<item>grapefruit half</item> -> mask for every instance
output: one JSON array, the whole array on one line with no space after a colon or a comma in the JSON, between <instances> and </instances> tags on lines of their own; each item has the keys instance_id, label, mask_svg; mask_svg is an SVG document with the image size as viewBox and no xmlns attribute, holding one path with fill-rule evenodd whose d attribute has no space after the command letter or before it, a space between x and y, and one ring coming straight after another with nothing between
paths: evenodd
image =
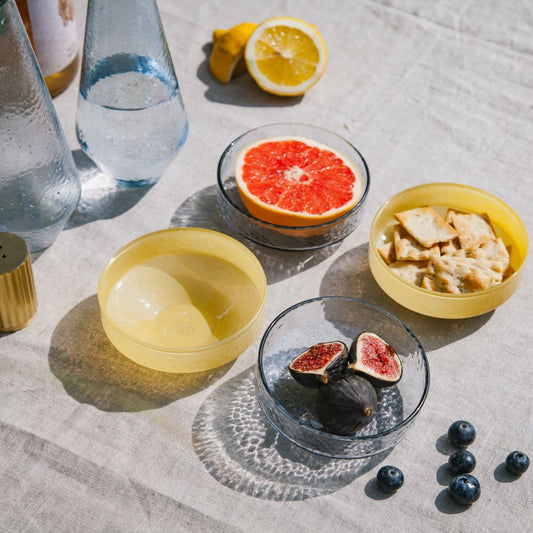
<instances>
[{"instance_id":1,"label":"grapefruit half","mask_svg":"<svg viewBox=\"0 0 533 533\"><path fill-rule=\"evenodd\" d=\"M254 217L263 221L281 226L298 227L319 225L336 219L349 211L356 205L362 194L362 181L358 169L343 154L332 148L313 140L302 137L275 137L261 140L247 146L238 155L235 166L235 177L240 196L245 206Z\"/></svg>"}]
</instances>

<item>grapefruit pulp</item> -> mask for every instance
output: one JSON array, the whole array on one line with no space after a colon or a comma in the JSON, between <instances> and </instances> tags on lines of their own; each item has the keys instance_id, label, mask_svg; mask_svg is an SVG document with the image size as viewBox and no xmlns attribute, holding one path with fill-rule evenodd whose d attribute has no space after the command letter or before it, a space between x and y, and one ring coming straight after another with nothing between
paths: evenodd
<instances>
[{"instance_id":1,"label":"grapefruit pulp","mask_svg":"<svg viewBox=\"0 0 533 533\"><path fill-rule=\"evenodd\" d=\"M247 209L254 217L266 222L282 226L298 227L319 225L336 219L346 213L356 205L362 194L362 181L358 170L344 155L332 148L311 139L300 137L277 137L260 140L244 148L237 157L235 168L235 177L240 196Z\"/></svg>"}]
</instances>

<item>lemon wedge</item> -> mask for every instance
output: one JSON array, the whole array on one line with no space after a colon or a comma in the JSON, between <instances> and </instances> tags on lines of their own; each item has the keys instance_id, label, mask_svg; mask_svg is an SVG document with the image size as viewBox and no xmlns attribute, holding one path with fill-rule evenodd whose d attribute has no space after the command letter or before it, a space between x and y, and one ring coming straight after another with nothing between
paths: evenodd
<instances>
[{"instance_id":1,"label":"lemon wedge","mask_svg":"<svg viewBox=\"0 0 533 533\"><path fill-rule=\"evenodd\" d=\"M327 49L323 39L315 26L293 17L274 17L262 22L249 37L246 44L244 55L247 69L258 85L267 92L282 96L296 96L304 93L322 77L327 63Z\"/></svg>"},{"instance_id":2,"label":"lemon wedge","mask_svg":"<svg viewBox=\"0 0 533 533\"><path fill-rule=\"evenodd\" d=\"M213 48L210 57L209 66L214 77L219 81L225 84L246 70L246 65L244 61L244 51L247 40L258 25L254 23L244 22L233 27L228 30L216 29L213 33Z\"/></svg>"}]
</instances>

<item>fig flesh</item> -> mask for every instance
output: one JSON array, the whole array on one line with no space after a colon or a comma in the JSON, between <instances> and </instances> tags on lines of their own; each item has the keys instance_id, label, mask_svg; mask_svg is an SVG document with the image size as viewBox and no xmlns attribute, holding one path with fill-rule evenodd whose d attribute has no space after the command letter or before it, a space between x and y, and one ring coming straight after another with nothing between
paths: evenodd
<instances>
[{"instance_id":1,"label":"fig flesh","mask_svg":"<svg viewBox=\"0 0 533 533\"><path fill-rule=\"evenodd\" d=\"M377 335L371 332L361 332L353 342L349 351L347 368L367 378L374 386L379 387L389 386L396 383L401 379L402 373L402 364L394 348Z\"/></svg>"},{"instance_id":2,"label":"fig flesh","mask_svg":"<svg viewBox=\"0 0 533 533\"><path fill-rule=\"evenodd\" d=\"M326 432L345 436L352 435L372 421L377 405L377 395L375 389L368 380L355 374L344 374L335 377L318 389L316 400L316 409L317 417Z\"/></svg>"},{"instance_id":3,"label":"fig flesh","mask_svg":"<svg viewBox=\"0 0 533 533\"><path fill-rule=\"evenodd\" d=\"M315 344L297 356L289 365L289 372L298 383L310 388L317 388L322 384L327 383L334 376L342 374L346 370L348 350L344 342L336 341Z\"/></svg>"}]
</instances>

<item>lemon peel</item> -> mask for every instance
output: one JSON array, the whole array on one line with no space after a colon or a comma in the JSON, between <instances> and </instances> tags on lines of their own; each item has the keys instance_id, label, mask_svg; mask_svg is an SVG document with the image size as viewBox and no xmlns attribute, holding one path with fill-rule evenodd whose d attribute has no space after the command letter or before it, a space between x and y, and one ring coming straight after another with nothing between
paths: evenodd
<instances>
[{"instance_id":1,"label":"lemon peel","mask_svg":"<svg viewBox=\"0 0 533 533\"><path fill-rule=\"evenodd\" d=\"M246 65L244 59L244 51L246 43L249 37L257 27L256 23L245 22L232 27L228 30L220 29L213 30L213 48L210 57L209 64L211 72L216 79L222 83L226 84L246 70Z\"/></svg>"}]
</instances>

